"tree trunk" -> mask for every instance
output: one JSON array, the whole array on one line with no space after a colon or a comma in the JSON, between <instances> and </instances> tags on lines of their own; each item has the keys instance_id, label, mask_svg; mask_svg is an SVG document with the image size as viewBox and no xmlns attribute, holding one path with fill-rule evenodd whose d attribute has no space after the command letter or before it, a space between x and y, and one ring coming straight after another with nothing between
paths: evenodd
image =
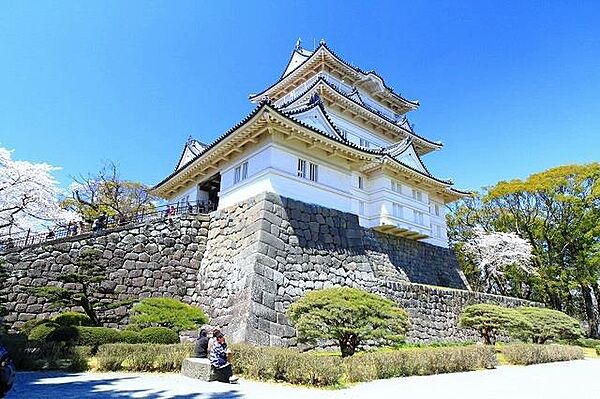
<instances>
[{"instance_id":1,"label":"tree trunk","mask_svg":"<svg viewBox=\"0 0 600 399\"><path fill-rule=\"evenodd\" d=\"M84 311L84 312L90 319L93 326L101 326L101 324L95 310L88 300L87 297L84 297L80 300L78 305L82 307Z\"/></svg>"},{"instance_id":2,"label":"tree trunk","mask_svg":"<svg viewBox=\"0 0 600 399\"><path fill-rule=\"evenodd\" d=\"M588 333L591 338L600 338L599 323L598 304L592 287L586 284L581 284L582 295L584 300L586 318L589 326Z\"/></svg>"},{"instance_id":3,"label":"tree trunk","mask_svg":"<svg viewBox=\"0 0 600 399\"><path fill-rule=\"evenodd\" d=\"M348 334L343 337L339 340L340 350L341 348L342 357L352 356L355 352L358 345L358 337L354 334Z\"/></svg>"}]
</instances>

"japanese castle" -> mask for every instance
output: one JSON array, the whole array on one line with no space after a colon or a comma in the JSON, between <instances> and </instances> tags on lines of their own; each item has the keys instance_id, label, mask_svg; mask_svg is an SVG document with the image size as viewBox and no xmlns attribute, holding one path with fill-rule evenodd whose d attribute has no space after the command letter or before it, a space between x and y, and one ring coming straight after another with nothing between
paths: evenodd
<instances>
[{"instance_id":1,"label":"japanese castle","mask_svg":"<svg viewBox=\"0 0 600 399\"><path fill-rule=\"evenodd\" d=\"M247 117L208 145L191 138L185 145L175 171L152 189L153 193L179 205L199 201L209 201L222 209L265 192L272 192L284 197L356 214L363 227L444 247L448 246L445 218L445 205L468 194L452 188L452 182L435 177L429 172L422 159L425 155L442 147L442 143L430 140L416 133L405 114L418 108L419 102L406 99L387 86L382 78L373 71L367 72L351 65L331 50L323 40L313 52L303 48L299 40L281 77L269 87L249 99L258 105Z\"/></svg>"}]
</instances>

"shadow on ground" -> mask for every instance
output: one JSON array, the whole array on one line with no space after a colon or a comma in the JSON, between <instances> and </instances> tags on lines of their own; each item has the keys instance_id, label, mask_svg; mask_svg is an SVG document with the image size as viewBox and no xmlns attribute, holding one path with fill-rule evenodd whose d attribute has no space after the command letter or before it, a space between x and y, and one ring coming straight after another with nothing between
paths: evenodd
<instances>
[{"instance_id":1,"label":"shadow on ground","mask_svg":"<svg viewBox=\"0 0 600 399\"><path fill-rule=\"evenodd\" d=\"M174 399L243 399L244 395L231 386L218 383L211 383L199 382L188 379L182 380L180 385L176 391L171 388L165 389L165 384L158 380L150 386L142 386L142 382L137 374L129 376L121 374L110 376L103 374L96 375L88 373L82 379L82 374L57 372L22 372L17 374L16 383L5 399L25 398L30 399L54 398L58 399L83 398L132 398L161 399L169 398ZM207 387L211 387L210 392L205 392Z\"/></svg>"}]
</instances>

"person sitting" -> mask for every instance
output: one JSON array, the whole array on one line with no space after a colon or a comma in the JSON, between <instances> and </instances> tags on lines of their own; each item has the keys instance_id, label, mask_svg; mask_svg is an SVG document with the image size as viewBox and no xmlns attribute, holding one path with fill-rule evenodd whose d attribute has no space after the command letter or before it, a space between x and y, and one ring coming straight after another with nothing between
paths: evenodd
<instances>
[{"instance_id":1,"label":"person sitting","mask_svg":"<svg viewBox=\"0 0 600 399\"><path fill-rule=\"evenodd\" d=\"M209 338L208 338L206 329L201 329L199 333L199 337L196 341L195 350L195 357L200 358L208 358L208 348Z\"/></svg>"},{"instance_id":2,"label":"person sitting","mask_svg":"<svg viewBox=\"0 0 600 399\"><path fill-rule=\"evenodd\" d=\"M227 383L237 383L238 378L233 376L233 372L231 363L232 353L228 348L223 334L219 333L216 337L216 342L210 352L209 359L211 363L211 367L216 381Z\"/></svg>"}]
</instances>

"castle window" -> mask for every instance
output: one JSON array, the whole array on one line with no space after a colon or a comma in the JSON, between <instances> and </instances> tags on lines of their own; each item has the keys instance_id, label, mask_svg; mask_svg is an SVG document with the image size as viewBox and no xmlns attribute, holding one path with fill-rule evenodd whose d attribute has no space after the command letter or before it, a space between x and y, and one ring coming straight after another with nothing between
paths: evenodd
<instances>
[{"instance_id":1,"label":"castle window","mask_svg":"<svg viewBox=\"0 0 600 399\"><path fill-rule=\"evenodd\" d=\"M391 181L391 187L392 191L399 193L402 193L402 184L396 181L392 180Z\"/></svg>"},{"instance_id":2,"label":"castle window","mask_svg":"<svg viewBox=\"0 0 600 399\"><path fill-rule=\"evenodd\" d=\"M392 206L392 213L394 217L403 218L403 206L397 203L393 203Z\"/></svg>"},{"instance_id":3,"label":"castle window","mask_svg":"<svg viewBox=\"0 0 600 399\"><path fill-rule=\"evenodd\" d=\"M358 188L360 189L364 189L364 180L362 176L358 176Z\"/></svg>"},{"instance_id":4,"label":"castle window","mask_svg":"<svg viewBox=\"0 0 600 399\"><path fill-rule=\"evenodd\" d=\"M318 165L317 165L313 163L309 163L309 172L310 170L309 179L312 181L317 182L318 180Z\"/></svg>"},{"instance_id":5,"label":"castle window","mask_svg":"<svg viewBox=\"0 0 600 399\"><path fill-rule=\"evenodd\" d=\"M412 198L416 200L421 202L423 201L423 197L422 192L416 189L412 189Z\"/></svg>"},{"instance_id":6,"label":"castle window","mask_svg":"<svg viewBox=\"0 0 600 399\"><path fill-rule=\"evenodd\" d=\"M248 162L246 161L234 168L234 184L236 184L243 180L245 180L248 176Z\"/></svg>"},{"instance_id":7,"label":"castle window","mask_svg":"<svg viewBox=\"0 0 600 399\"><path fill-rule=\"evenodd\" d=\"M302 159L298 159L297 174L297 176L302 178L306 178L306 161Z\"/></svg>"},{"instance_id":8,"label":"castle window","mask_svg":"<svg viewBox=\"0 0 600 399\"><path fill-rule=\"evenodd\" d=\"M364 215L365 213L365 203L363 201L359 201L359 213L360 215Z\"/></svg>"},{"instance_id":9,"label":"castle window","mask_svg":"<svg viewBox=\"0 0 600 399\"><path fill-rule=\"evenodd\" d=\"M311 162L307 162L307 161L302 159L298 159L297 170L297 176L303 178L307 178L312 181L317 182L318 180L318 165ZM307 163L308 165L308 174L307 171Z\"/></svg>"},{"instance_id":10,"label":"castle window","mask_svg":"<svg viewBox=\"0 0 600 399\"><path fill-rule=\"evenodd\" d=\"M368 148L372 145L371 144L368 140L361 138L360 139L360 146L367 148Z\"/></svg>"},{"instance_id":11,"label":"castle window","mask_svg":"<svg viewBox=\"0 0 600 399\"><path fill-rule=\"evenodd\" d=\"M419 211L414 211L414 221L416 224L423 225L424 223L424 216L423 212Z\"/></svg>"}]
</instances>

